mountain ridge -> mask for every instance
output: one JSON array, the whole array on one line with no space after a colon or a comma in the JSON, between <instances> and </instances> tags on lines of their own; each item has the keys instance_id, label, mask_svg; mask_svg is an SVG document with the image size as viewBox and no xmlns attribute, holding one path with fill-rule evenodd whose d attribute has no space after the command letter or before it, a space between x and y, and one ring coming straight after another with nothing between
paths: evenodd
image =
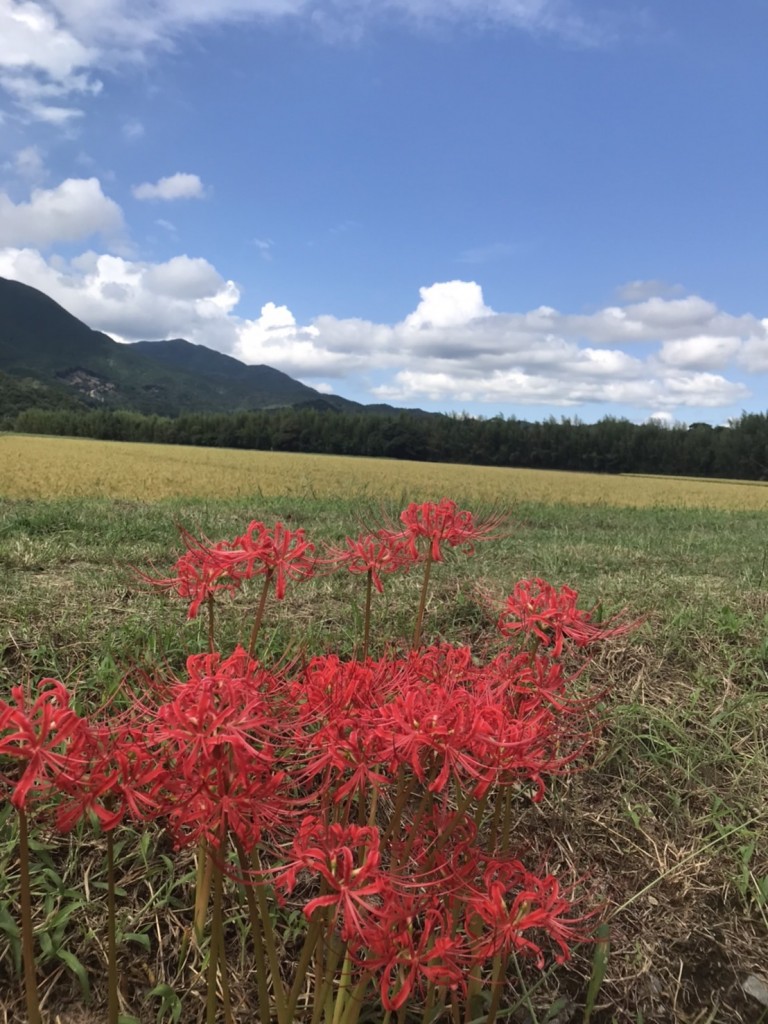
<instances>
[{"instance_id":1,"label":"mountain ridge","mask_svg":"<svg viewBox=\"0 0 768 1024\"><path fill-rule=\"evenodd\" d=\"M182 338L121 344L102 332L93 330L45 293L29 285L0 277L0 396L16 408L26 394L33 408L36 401L49 405L73 399L86 408L126 409L147 414L177 415L196 412L235 412L275 408L312 406L321 410L370 414L430 416L435 414L378 404L369 406L332 394L323 393L268 365L247 365L236 358Z\"/></svg>"}]
</instances>

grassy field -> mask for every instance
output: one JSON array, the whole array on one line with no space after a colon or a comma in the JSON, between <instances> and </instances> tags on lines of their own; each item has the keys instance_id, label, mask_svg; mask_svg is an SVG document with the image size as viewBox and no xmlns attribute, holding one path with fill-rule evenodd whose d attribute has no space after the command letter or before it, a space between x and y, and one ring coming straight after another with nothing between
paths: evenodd
<instances>
[{"instance_id":1,"label":"grassy field","mask_svg":"<svg viewBox=\"0 0 768 1024\"><path fill-rule=\"evenodd\" d=\"M768 962L768 725L768 597L764 487L675 481L673 496L645 501L655 481L525 473L560 491L500 490L489 484L517 473L351 460L337 469L344 460L0 437L0 461L7 467L10 452L25 451L27 477L38 489L25 498L3 471L0 520L0 688L53 674L73 685L83 706L114 691L130 665L182 667L186 653L204 648L203 625L183 622L183 607L146 591L131 568L165 570L179 553L177 522L214 539L234 535L253 517L304 527L317 542L333 542L420 496L418 472L424 475L426 497L476 498L473 507L508 502L512 513L503 539L437 568L426 620L426 638L470 642L481 652L493 643L493 602L508 593L517 579L537 575L578 588L585 608L600 601L606 614L624 608L646 622L634 635L605 645L588 668L590 681L606 690L607 727L592 768L552 786L541 806L521 805L516 828L528 862L545 862L562 877L580 879L587 907L601 906L612 931L607 967L592 1024L768 1022L766 1008L741 989L749 975L765 976ZM49 1011L57 1010L62 1023L103 1020L103 952L97 941L105 915L101 850L94 844L88 906L73 912L81 882L70 873L59 841L51 840L44 852L49 868L36 874L38 931L50 935L39 964ZM124 846L123 930L142 937L131 944L132 1012L145 1022L157 1020L161 1002L144 996L159 981L180 993L200 983L161 938L161 922L185 920L190 867L177 860L169 882L163 842ZM292 650L352 652L359 634L359 590L336 577L322 577L291 591L283 605L270 607L264 644L266 659ZM539 975L526 969L506 1019L522 1024L582 1022L593 950L579 950L572 964ZM0 854L0 1005L9 1020L22 1020L5 890L15 891L14 849L6 818ZM394 580L373 612L378 653L392 637L407 635L418 595L417 579ZM74 954L89 972L95 1009L91 1018L82 1010L78 975L55 956L59 947ZM198 481L201 496L146 502L155 487L172 487L175 471ZM75 479L107 497L61 497L62 464ZM148 488L130 480L147 457L157 461ZM257 464L276 468L245 496ZM224 649L243 632L233 616L221 641ZM693 486L718 499L686 508ZM198 1020L198 1003L187 1001L182 1021ZM276 495L280 473L291 481ZM721 507L728 492L735 507Z\"/></svg>"}]
</instances>

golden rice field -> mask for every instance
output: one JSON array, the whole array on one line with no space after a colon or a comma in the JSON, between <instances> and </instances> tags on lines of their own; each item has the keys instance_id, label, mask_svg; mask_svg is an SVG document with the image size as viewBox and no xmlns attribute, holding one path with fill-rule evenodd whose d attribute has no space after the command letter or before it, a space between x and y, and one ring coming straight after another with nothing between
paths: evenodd
<instances>
[{"instance_id":1,"label":"golden rice field","mask_svg":"<svg viewBox=\"0 0 768 1024\"><path fill-rule=\"evenodd\" d=\"M478 501L512 503L519 501L563 502L634 507L677 506L754 510L768 509L768 483L639 476L612 476L535 470L436 464L349 457L190 447L5 434L0 436L0 496L11 498L97 497L151 500L175 497L234 498L258 494L268 497L279 495L414 500L436 499L446 495Z\"/></svg>"}]
</instances>

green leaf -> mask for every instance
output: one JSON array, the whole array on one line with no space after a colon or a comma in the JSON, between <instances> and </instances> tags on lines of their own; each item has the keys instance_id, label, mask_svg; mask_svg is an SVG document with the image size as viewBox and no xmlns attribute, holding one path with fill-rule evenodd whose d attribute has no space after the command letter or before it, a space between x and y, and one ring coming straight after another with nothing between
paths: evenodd
<instances>
[{"instance_id":1,"label":"green leaf","mask_svg":"<svg viewBox=\"0 0 768 1024\"><path fill-rule=\"evenodd\" d=\"M53 942L50 933L46 931L40 931L38 937L38 939L41 951L44 956L52 956L54 951L53 946Z\"/></svg>"},{"instance_id":2,"label":"green leaf","mask_svg":"<svg viewBox=\"0 0 768 1024\"><path fill-rule=\"evenodd\" d=\"M21 973L22 958L21 935L20 929L17 923L10 913L6 904L0 904L0 929L8 938L9 943L11 947L15 969L17 974Z\"/></svg>"},{"instance_id":3,"label":"green leaf","mask_svg":"<svg viewBox=\"0 0 768 1024\"><path fill-rule=\"evenodd\" d=\"M182 1006L180 999L173 989L168 985L164 983L160 983L148 993L149 997L157 996L163 1000L158 1011L157 1022L161 1024L163 1016L170 1012L172 1021L177 1024L181 1014Z\"/></svg>"},{"instance_id":4,"label":"green leaf","mask_svg":"<svg viewBox=\"0 0 768 1024\"><path fill-rule=\"evenodd\" d=\"M610 937L610 926L605 922L598 927L596 934L597 939L593 956L592 971L587 992L583 1024L590 1024L591 1019L606 972L609 953Z\"/></svg>"},{"instance_id":5,"label":"green leaf","mask_svg":"<svg viewBox=\"0 0 768 1024\"><path fill-rule=\"evenodd\" d=\"M90 1002L90 985L87 973L84 967L77 957L66 949L59 949L56 954L59 959L75 974L78 979L84 1000L86 1004Z\"/></svg>"},{"instance_id":6,"label":"green leaf","mask_svg":"<svg viewBox=\"0 0 768 1024\"><path fill-rule=\"evenodd\" d=\"M121 941L126 942L133 942L139 944L149 953L150 947L150 939L148 935L143 933L123 933L120 937Z\"/></svg>"}]
</instances>

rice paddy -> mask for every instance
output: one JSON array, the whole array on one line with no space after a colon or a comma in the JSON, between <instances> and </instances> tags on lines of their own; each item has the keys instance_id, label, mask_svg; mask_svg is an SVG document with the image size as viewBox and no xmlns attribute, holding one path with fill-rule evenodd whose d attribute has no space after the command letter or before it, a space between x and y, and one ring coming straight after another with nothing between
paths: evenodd
<instances>
[{"instance_id":1,"label":"rice paddy","mask_svg":"<svg viewBox=\"0 0 768 1024\"><path fill-rule=\"evenodd\" d=\"M98 497L146 500L173 498L236 498L253 495L331 498L340 495L378 500L435 500L447 495L482 503L495 502L508 505L526 501L643 508L660 506L721 509L768 510L768 484L737 481L684 479L665 477L616 476L289 453L218 449L6 434L0 436L0 496L11 498L57 498Z\"/></svg>"}]
</instances>

